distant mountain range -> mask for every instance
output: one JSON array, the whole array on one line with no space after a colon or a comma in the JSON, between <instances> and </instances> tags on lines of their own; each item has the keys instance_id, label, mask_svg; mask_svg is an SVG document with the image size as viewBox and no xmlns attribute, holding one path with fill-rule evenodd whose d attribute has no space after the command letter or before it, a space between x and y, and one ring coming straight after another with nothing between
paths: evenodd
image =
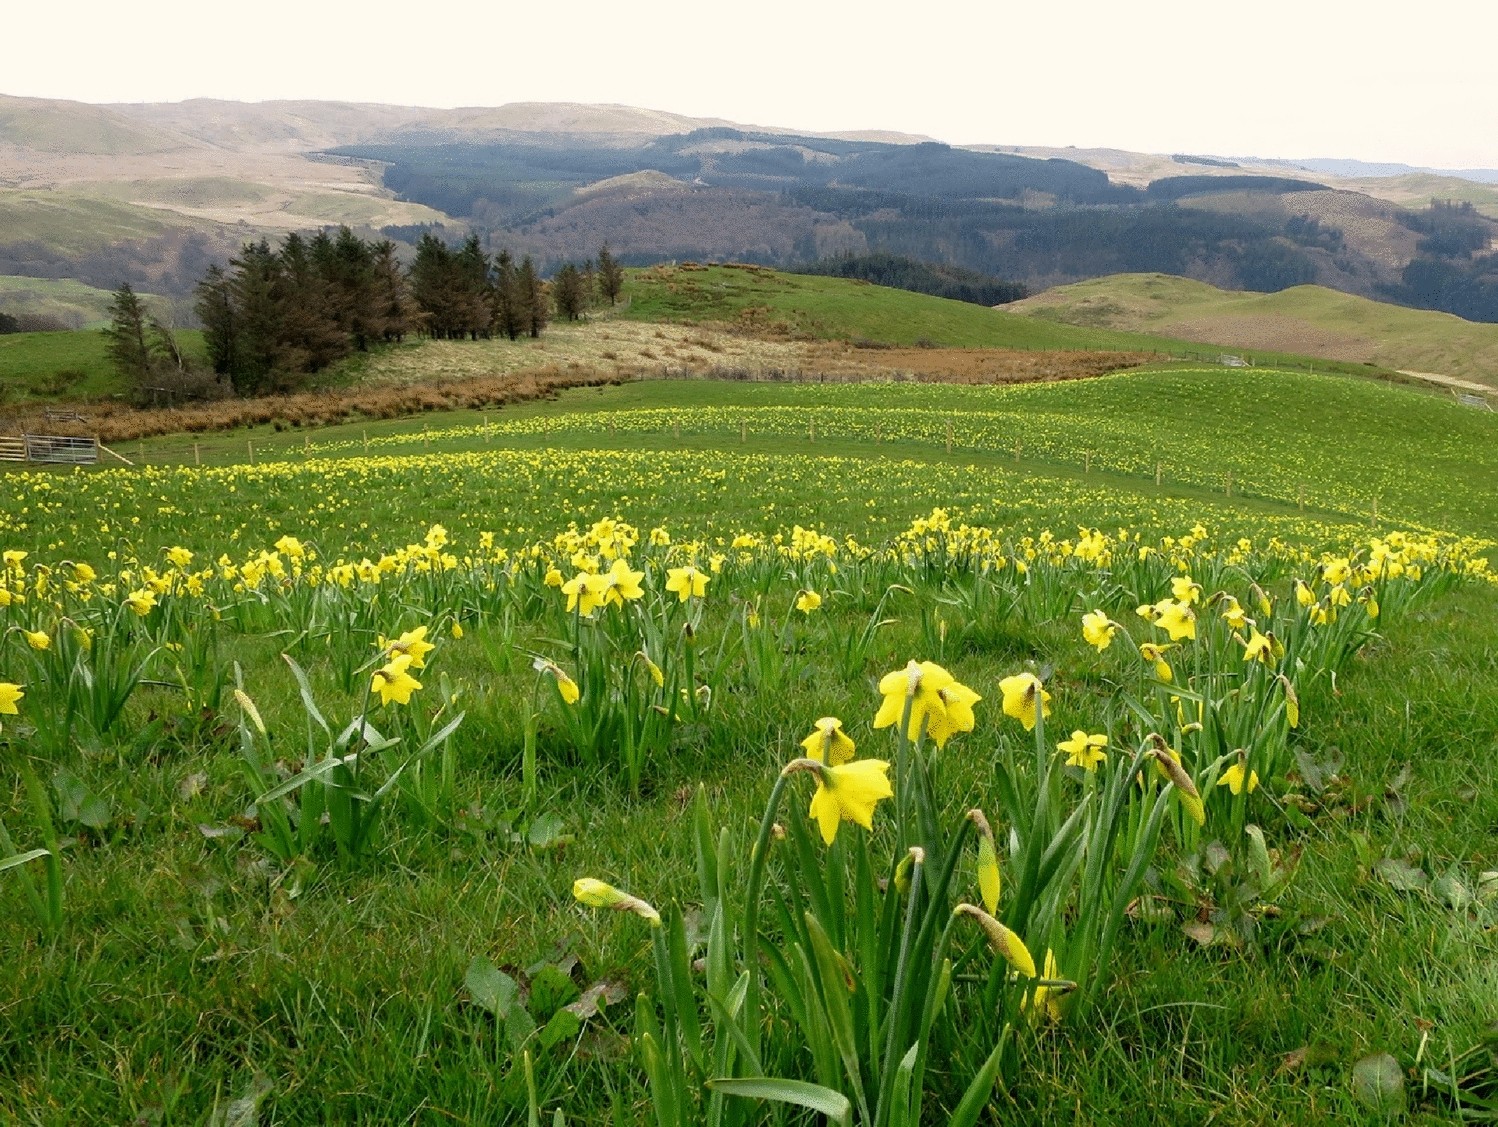
<instances>
[{"instance_id":1,"label":"distant mountain range","mask_svg":"<svg viewBox=\"0 0 1498 1127\"><path fill-rule=\"evenodd\" d=\"M489 247L533 255L546 268L591 256L605 240L625 262L738 259L783 265L843 254L890 253L1024 283L1032 290L1120 272L1174 273L1229 288L1271 291L1306 283L1498 321L1498 173L1439 171L1323 159L1300 161L993 146L954 147L897 132L820 134L710 120L624 106L533 103L451 110L335 102L190 102L109 106L0 96L0 274L72 278L111 288L123 279L166 292L186 292L209 262L226 258L246 239L341 223L408 243L428 229L455 239L476 231Z\"/></svg>"}]
</instances>

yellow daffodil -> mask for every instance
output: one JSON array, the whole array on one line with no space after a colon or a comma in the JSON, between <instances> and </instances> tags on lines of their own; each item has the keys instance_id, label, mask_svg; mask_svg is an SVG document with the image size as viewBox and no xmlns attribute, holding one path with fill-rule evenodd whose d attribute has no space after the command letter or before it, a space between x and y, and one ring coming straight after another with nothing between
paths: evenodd
<instances>
[{"instance_id":1,"label":"yellow daffodil","mask_svg":"<svg viewBox=\"0 0 1498 1127\"><path fill-rule=\"evenodd\" d=\"M621 557L615 559L609 571L603 574L601 594L605 605L622 605L624 601L642 598L644 593L640 584L645 572L632 570L625 559Z\"/></svg>"},{"instance_id":2,"label":"yellow daffodil","mask_svg":"<svg viewBox=\"0 0 1498 1127\"><path fill-rule=\"evenodd\" d=\"M820 607L822 603L822 598L817 592L807 589L799 590L793 608L805 614L809 614Z\"/></svg>"},{"instance_id":3,"label":"yellow daffodil","mask_svg":"<svg viewBox=\"0 0 1498 1127\"><path fill-rule=\"evenodd\" d=\"M1246 769L1246 756L1240 751L1235 762L1226 769L1219 777L1216 786L1227 786L1233 795L1239 795L1246 791L1251 794L1259 784L1257 772Z\"/></svg>"},{"instance_id":4,"label":"yellow daffodil","mask_svg":"<svg viewBox=\"0 0 1498 1127\"><path fill-rule=\"evenodd\" d=\"M134 591L124 600L125 605L138 616L145 617L157 604L157 598L156 593L148 588L142 588Z\"/></svg>"},{"instance_id":5,"label":"yellow daffodil","mask_svg":"<svg viewBox=\"0 0 1498 1127\"><path fill-rule=\"evenodd\" d=\"M273 544L276 550L291 559L296 560L302 559L306 553L304 545L295 537L288 535L284 535Z\"/></svg>"},{"instance_id":6,"label":"yellow daffodil","mask_svg":"<svg viewBox=\"0 0 1498 1127\"><path fill-rule=\"evenodd\" d=\"M815 730L800 742L809 758L834 766L840 766L852 759L855 751L856 744L843 730L841 720L835 717L823 717L816 721Z\"/></svg>"},{"instance_id":7,"label":"yellow daffodil","mask_svg":"<svg viewBox=\"0 0 1498 1127\"><path fill-rule=\"evenodd\" d=\"M1084 640L1101 652L1107 649L1113 640L1117 627L1102 610L1094 610L1083 615L1082 620L1082 628Z\"/></svg>"},{"instance_id":8,"label":"yellow daffodil","mask_svg":"<svg viewBox=\"0 0 1498 1127\"><path fill-rule=\"evenodd\" d=\"M871 831L873 814L878 801L892 797L893 791L887 776L889 765L885 760L857 760L838 766L816 763L816 790L809 806L809 816L816 820L824 840L829 846L834 842L841 822L852 821Z\"/></svg>"},{"instance_id":9,"label":"yellow daffodil","mask_svg":"<svg viewBox=\"0 0 1498 1127\"><path fill-rule=\"evenodd\" d=\"M1090 772L1095 771L1099 764L1106 761L1108 755L1102 750L1108 746L1108 737L1104 734L1089 734L1080 729L1074 730L1070 739L1057 744L1058 749L1067 755L1068 765L1082 768Z\"/></svg>"},{"instance_id":10,"label":"yellow daffodil","mask_svg":"<svg viewBox=\"0 0 1498 1127\"><path fill-rule=\"evenodd\" d=\"M693 598L705 597L705 590L710 578L691 565L683 567L667 569L668 578L664 588L669 592L677 593L681 602L686 602Z\"/></svg>"},{"instance_id":11,"label":"yellow daffodil","mask_svg":"<svg viewBox=\"0 0 1498 1127\"><path fill-rule=\"evenodd\" d=\"M646 901L630 895L600 880L593 878L578 878L573 885L573 895L578 902L589 907L631 912L646 920L653 926L660 926L661 920L658 911Z\"/></svg>"},{"instance_id":12,"label":"yellow daffodil","mask_svg":"<svg viewBox=\"0 0 1498 1127\"><path fill-rule=\"evenodd\" d=\"M994 836L991 826L982 810L976 808L969 811L967 816L977 830L977 852L976 875L981 897L988 912L996 913L1001 891L1001 875Z\"/></svg>"},{"instance_id":13,"label":"yellow daffodil","mask_svg":"<svg viewBox=\"0 0 1498 1127\"><path fill-rule=\"evenodd\" d=\"M31 648L38 651L44 651L50 648L52 638L44 631L33 631L23 630L22 632Z\"/></svg>"},{"instance_id":14,"label":"yellow daffodil","mask_svg":"<svg viewBox=\"0 0 1498 1127\"><path fill-rule=\"evenodd\" d=\"M180 569L185 569L191 565L193 554L190 550L179 546L175 546L164 550L168 561Z\"/></svg>"},{"instance_id":15,"label":"yellow daffodil","mask_svg":"<svg viewBox=\"0 0 1498 1127\"><path fill-rule=\"evenodd\" d=\"M1036 967L1032 956L1021 937L987 912L975 905L959 903L954 910L954 915L965 915L971 917L982 927L994 951L1003 958L1021 978L1032 979L1036 977Z\"/></svg>"},{"instance_id":16,"label":"yellow daffodil","mask_svg":"<svg viewBox=\"0 0 1498 1127\"><path fill-rule=\"evenodd\" d=\"M537 671L550 676L554 679L561 697L566 704L571 705L576 703L580 698L580 689L574 680L563 670L553 662L547 659L538 657L533 661L533 668Z\"/></svg>"},{"instance_id":17,"label":"yellow daffodil","mask_svg":"<svg viewBox=\"0 0 1498 1127\"><path fill-rule=\"evenodd\" d=\"M1294 590L1297 603L1302 607L1311 607L1316 601L1316 597L1312 589L1297 577L1294 581Z\"/></svg>"},{"instance_id":18,"label":"yellow daffodil","mask_svg":"<svg viewBox=\"0 0 1498 1127\"><path fill-rule=\"evenodd\" d=\"M562 588L564 584L564 578L562 574L555 566L550 566L544 574L543 581L544 585L553 587Z\"/></svg>"},{"instance_id":19,"label":"yellow daffodil","mask_svg":"<svg viewBox=\"0 0 1498 1127\"><path fill-rule=\"evenodd\" d=\"M1159 611L1156 604L1145 603L1136 607L1136 614L1148 622L1154 623L1159 616Z\"/></svg>"},{"instance_id":20,"label":"yellow daffodil","mask_svg":"<svg viewBox=\"0 0 1498 1127\"><path fill-rule=\"evenodd\" d=\"M18 714L17 704L25 695L23 688L20 684L5 682L0 682L0 714L14 715Z\"/></svg>"},{"instance_id":21,"label":"yellow daffodil","mask_svg":"<svg viewBox=\"0 0 1498 1127\"><path fill-rule=\"evenodd\" d=\"M419 669L424 668L424 656L436 647L425 640L428 628L424 625L405 632L392 641L380 636L378 640L379 649L392 656L409 655L411 668Z\"/></svg>"},{"instance_id":22,"label":"yellow daffodil","mask_svg":"<svg viewBox=\"0 0 1498 1127\"><path fill-rule=\"evenodd\" d=\"M642 649L634 655L643 662L652 680L658 688L663 688L665 684L665 678L662 669L651 659L646 651Z\"/></svg>"},{"instance_id":23,"label":"yellow daffodil","mask_svg":"<svg viewBox=\"0 0 1498 1127\"><path fill-rule=\"evenodd\" d=\"M454 620L451 624L450 629L451 636L456 640L461 640L464 635L464 630L462 626L458 621Z\"/></svg>"},{"instance_id":24,"label":"yellow daffodil","mask_svg":"<svg viewBox=\"0 0 1498 1127\"><path fill-rule=\"evenodd\" d=\"M1051 714L1050 704L1051 694L1043 689L1041 681L1032 673L1024 672L1003 679L998 683L1003 696L1002 710L1005 714L1020 721L1026 729L1033 731L1037 722L1037 697L1044 717Z\"/></svg>"},{"instance_id":25,"label":"yellow daffodil","mask_svg":"<svg viewBox=\"0 0 1498 1127\"><path fill-rule=\"evenodd\" d=\"M910 697L910 716L906 736L912 740L919 738L923 726L940 748L952 735L961 731L972 731L975 721L971 706L982 698L970 689L958 683L951 673L935 663L911 661L906 668L886 675L878 686L884 698L874 720L875 729L897 725L904 711L906 699Z\"/></svg>"},{"instance_id":26,"label":"yellow daffodil","mask_svg":"<svg viewBox=\"0 0 1498 1127\"><path fill-rule=\"evenodd\" d=\"M1188 603L1169 600L1164 600L1154 606L1158 614L1153 624L1167 631L1172 642L1178 642L1184 639L1195 639L1197 626L1195 613Z\"/></svg>"},{"instance_id":27,"label":"yellow daffodil","mask_svg":"<svg viewBox=\"0 0 1498 1127\"><path fill-rule=\"evenodd\" d=\"M605 604L603 586L599 581L599 577L584 571L580 572L561 586L560 591L567 596L566 610L570 612L577 611L582 617L588 617L598 608Z\"/></svg>"},{"instance_id":28,"label":"yellow daffodil","mask_svg":"<svg viewBox=\"0 0 1498 1127\"><path fill-rule=\"evenodd\" d=\"M409 704L412 693L422 687L407 671L414 660L410 653L400 653L393 656L387 664L373 673L371 689L379 694L382 704L387 706L393 701L401 705Z\"/></svg>"},{"instance_id":29,"label":"yellow daffodil","mask_svg":"<svg viewBox=\"0 0 1498 1127\"><path fill-rule=\"evenodd\" d=\"M75 580L81 583L86 583L94 581L97 577L97 573L93 567L86 563L74 562L72 566Z\"/></svg>"},{"instance_id":30,"label":"yellow daffodil","mask_svg":"<svg viewBox=\"0 0 1498 1127\"><path fill-rule=\"evenodd\" d=\"M1188 605L1198 602L1202 588L1188 575L1175 577L1171 580L1172 596L1178 602Z\"/></svg>"},{"instance_id":31,"label":"yellow daffodil","mask_svg":"<svg viewBox=\"0 0 1498 1127\"><path fill-rule=\"evenodd\" d=\"M1277 679L1282 687L1285 697L1285 706L1287 722L1292 729L1298 727L1300 711L1298 697L1293 684L1287 676L1280 674Z\"/></svg>"},{"instance_id":32,"label":"yellow daffodil","mask_svg":"<svg viewBox=\"0 0 1498 1127\"><path fill-rule=\"evenodd\" d=\"M1139 647L1140 655L1148 662L1153 664L1156 675L1159 680L1167 684L1173 682L1173 672L1172 668L1163 656L1167 650L1177 647L1172 643L1159 644L1151 643L1142 643Z\"/></svg>"},{"instance_id":33,"label":"yellow daffodil","mask_svg":"<svg viewBox=\"0 0 1498 1127\"><path fill-rule=\"evenodd\" d=\"M1063 1014L1060 998L1074 988L1074 984L1058 985L1037 984L1021 1004L1021 1008L1029 1013L1032 1019L1047 1018L1052 1021L1059 1021ZM1050 982L1064 982L1057 962L1052 951L1047 949L1041 978Z\"/></svg>"},{"instance_id":34,"label":"yellow daffodil","mask_svg":"<svg viewBox=\"0 0 1498 1127\"><path fill-rule=\"evenodd\" d=\"M1273 647L1271 639L1262 633L1256 627L1252 629L1250 638L1243 643L1245 647L1244 662L1258 661L1267 666L1273 664Z\"/></svg>"},{"instance_id":35,"label":"yellow daffodil","mask_svg":"<svg viewBox=\"0 0 1498 1127\"><path fill-rule=\"evenodd\" d=\"M1223 602L1222 616L1232 630L1242 630L1248 621L1246 612L1233 595L1224 595Z\"/></svg>"}]
</instances>

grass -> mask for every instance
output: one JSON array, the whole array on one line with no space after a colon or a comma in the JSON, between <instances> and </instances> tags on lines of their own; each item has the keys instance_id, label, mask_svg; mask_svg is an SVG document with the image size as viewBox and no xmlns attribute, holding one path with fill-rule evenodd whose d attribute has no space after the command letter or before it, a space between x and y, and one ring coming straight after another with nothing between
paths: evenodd
<instances>
[{"instance_id":1,"label":"grass","mask_svg":"<svg viewBox=\"0 0 1498 1127\"><path fill-rule=\"evenodd\" d=\"M866 756L886 745L869 727L876 678L914 654L942 661L989 699L939 764L952 809L993 802L991 753L1013 739L994 682L1029 661L1055 666L1056 731L1112 720L1126 653L1099 655L1081 641L1076 616L1099 601L1133 621L1129 566L1078 576L1054 612L1021 614L973 604L976 579L906 571L872 647L848 674L837 649L866 625L885 583L849 552L838 567L765 548L768 562L715 577L699 633L705 655L752 597L785 633L774 692L731 681L707 722L684 726L635 796L605 767L579 763L549 710L540 728L540 785L529 799L519 770L527 701L536 698L526 649L560 654L558 597L533 574L515 588L443 593L441 573L361 591L357 601L383 632L431 621L438 643L417 706L457 691L470 715L456 740L459 816L434 829L402 807L372 855L344 861L325 850L284 866L242 834L249 802L227 696L202 714L189 708L166 648L117 729L46 752L23 741L34 715L5 716L0 817L25 848L28 805L12 771L27 754L49 780L59 766L106 805L88 826L64 808L67 919L54 938L38 940L12 872L0 873L0 1118L23 1122L199 1122L268 1087L260 1113L275 1121L517 1121L524 1091L500 1029L463 984L476 955L513 972L559 961L576 984L617 983L622 1004L536 1059L542 1105L577 1122L646 1122L643 1075L626 1047L628 996L651 985L641 921L578 911L566 893L574 876L596 874L664 904L694 901L694 839L683 806L700 783L721 823L747 834L774 774L815 715L844 716ZM1282 412L1272 384L1169 371L1009 391L900 385L845 388L671 381L585 391L492 414L487 440L474 415L329 429L314 436L334 457L305 459L302 435L255 431L260 465L235 464L243 434L202 439L207 466L13 475L0 502L0 543L66 575L63 559L97 561L104 582L126 567L131 578L99 601L112 607L172 543L242 562L286 532L316 543L328 564L420 543L432 521L447 525L457 557L477 552L483 530L513 550L612 512L729 556L732 535L809 525L876 544L937 504L1018 537L1125 523L1153 538L1205 523L1225 560L1238 534L1319 547L1365 540L1370 530L1333 501L1375 455L1411 480L1407 519L1442 524L1441 494L1468 481L1464 465L1427 456L1427 428L1456 424L1437 400L1363 383L1254 373L1319 389L1305 410ZM1253 809L1275 849L1301 859L1293 884L1251 942L1202 947L1181 932L1191 907L1169 922L1130 921L1103 1005L1087 1022L1026 1035L1021 1066L994 1100L987 1122L1355 1122L1368 1115L1350 1091L1353 1062L1378 1051L1436 1066L1476 1042L1498 1013L1489 908L1390 884L1379 864L1398 858L1432 877L1498 869L1494 619L1498 585L1446 585L1387 621L1334 683L1307 683L1297 749L1312 763L1342 758L1313 791L1303 769L1262 789ZM1175 428L1205 479L1240 463L1223 433L1247 436L1272 458L1339 466L1325 506L1302 511L1284 497L1232 498L1174 480L1161 490L1118 467L962 448L946 454L940 436L838 434L831 413L982 412L998 403L1018 417L1070 414L1079 434L1117 418L1120 434L1149 425ZM280 650L298 657L335 720L358 701L338 685L337 651L366 649L355 633L308 636L322 610L270 585L263 600L214 586L221 624L181 595L193 618L140 622L176 645L213 637L219 662L236 661L285 758L301 758L302 713ZM818 440L758 428L747 443L704 424L712 410L829 412ZM0 679L27 680L31 702L50 699L21 636L0 640ZM1448 1122L1450 1105L1419 1090L1416 1071L1407 1123ZM1498 489L1470 489L1470 528L1498 528ZM627 426L632 412L678 410L682 435ZM827 596L817 616L788 611L794 590L810 584ZM3 610L14 623L49 623L47 599ZM1316 804L1307 819L1268 797L1296 787ZM1244 585L1234 566L1205 563L1230 587ZM181 455L181 441L157 440L147 453ZM445 631L449 612L466 625L460 640ZM380 457L358 457L366 429ZM1274 594L1291 602L1284 569Z\"/></svg>"},{"instance_id":2,"label":"grass","mask_svg":"<svg viewBox=\"0 0 1498 1127\"><path fill-rule=\"evenodd\" d=\"M60 189L41 191L0 189L0 229L8 242L36 242L63 256L82 256L126 241L151 239L192 225L191 221L161 210L95 197L86 193Z\"/></svg>"},{"instance_id":3,"label":"grass","mask_svg":"<svg viewBox=\"0 0 1498 1127\"><path fill-rule=\"evenodd\" d=\"M1260 353L1293 352L1352 364L1369 363L1388 369L1434 372L1498 386L1498 325L1469 322L1449 314L1404 308L1316 286L1299 286L1271 294L1225 291L1201 282L1156 273L1108 276L1060 287L1017 304L1019 311L1054 323L1133 332L1158 333Z\"/></svg>"},{"instance_id":4,"label":"grass","mask_svg":"<svg viewBox=\"0 0 1498 1127\"><path fill-rule=\"evenodd\" d=\"M123 397L128 389L107 356L105 337L97 330L67 331L0 335L0 404L15 407L34 403L83 401ZM178 332L179 342L187 353L203 358L202 333L193 329Z\"/></svg>"},{"instance_id":5,"label":"grass","mask_svg":"<svg viewBox=\"0 0 1498 1127\"><path fill-rule=\"evenodd\" d=\"M67 279L43 279L14 276L0 276L0 312L16 315L27 314L51 316L71 329L90 331L107 326L113 294L108 291Z\"/></svg>"}]
</instances>

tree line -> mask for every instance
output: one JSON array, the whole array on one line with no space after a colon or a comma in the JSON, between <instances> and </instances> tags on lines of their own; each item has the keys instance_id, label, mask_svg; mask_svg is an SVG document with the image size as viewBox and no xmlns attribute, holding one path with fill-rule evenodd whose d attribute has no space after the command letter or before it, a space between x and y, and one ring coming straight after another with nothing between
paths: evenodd
<instances>
[{"instance_id":1,"label":"tree line","mask_svg":"<svg viewBox=\"0 0 1498 1127\"><path fill-rule=\"evenodd\" d=\"M207 370L185 357L170 329L153 316L127 284L115 292L107 335L110 357L143 399L167 396L199 397L221 392L249 395L286 390L348 355L417 334L443 339L539 336L552 317L577 321L594 302L618 300L624 273L606 246L583 267L565 265L549 282L542 279L529 255L516 263L507 251L491 257L475 234L455 248L426 231L418 241L410 267L402 265L393 241L368 242L346 227L308 237L292 233L274 249L267 240L245 244L227 266L211 265L195 289L195 311L202 326Z\"/></svg>"}]
</instances>

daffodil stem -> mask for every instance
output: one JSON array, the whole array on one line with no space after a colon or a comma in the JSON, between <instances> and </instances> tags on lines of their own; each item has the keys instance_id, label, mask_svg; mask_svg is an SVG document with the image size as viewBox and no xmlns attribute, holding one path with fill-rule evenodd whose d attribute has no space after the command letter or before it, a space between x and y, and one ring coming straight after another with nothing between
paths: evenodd
<instances>
[{"instance_id":1,"label":"daffodil stem","mask_svg":"<svg viewBox=\"0 0 1498 1127\"><path fill-rule=\"evenodd\" d=\"M897 1046L905 1043L904 1033L906 1024L905 995L908 984L910 955L917 931L917 907L921 897L925 854L921 851L914 853L902 935L890 1003L887 1012L887 1031L883 1056L880 1066L881 1079L879 1099L876 1104L875 1124L882 1123L898 1070L895 1053Z\"/></svg>"},{"instance_id":2,"label":"daffodil stem","mask_svg":"<svg viewBox=\"0 0 1498 1127\"><path fill-rule=\"evenodd\" d=\"M770 794L752 854L742 921L742 945L744 969L749 976L746 989L743 1031L751 1048L758 1054L760 987L758 948L758 912L767 859L775 818L789 777L783 773L778 776Z\"/></svg>"}]
</instances>

